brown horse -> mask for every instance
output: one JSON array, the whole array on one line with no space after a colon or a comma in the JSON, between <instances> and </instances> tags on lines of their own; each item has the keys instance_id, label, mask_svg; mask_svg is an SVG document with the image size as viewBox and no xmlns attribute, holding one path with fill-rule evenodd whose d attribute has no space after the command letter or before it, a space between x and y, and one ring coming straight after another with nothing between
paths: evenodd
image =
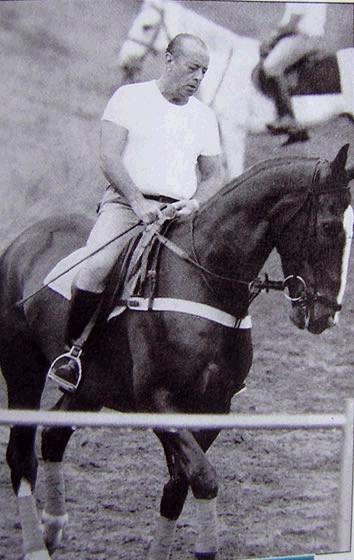
<instances>
[{"instance_id":1,"label":"brown horse","mask_svg":"<svg viewBox=\"0 0 354 560\"><path fill-rule=\"evenodd\" d=\"M273 159L256 165L226 186L192 218L172 224L168 237L191 258L182 259L167 247L162 247L156 296L199 303L213 313L211 318L175 311L125 312L116 319L98 322L86 346L83 359L85 376L76 393L63 395L56 407L65 410L98 410L104 405L121 411L229 413L231 399L246 377L253 361L250 323L237 321L246 316L254 291L254 281L273 248L278 251L292 302L291 319L298 327L317 334L336 323L344 292L353 222L348 183L354 176L353 170L346 169L348 144L339 151L333 162L301 157ZM7 382L9 408L39 408L49 362L63 350L64 328L68 302L48 287L22 305L15 303L36 291L51 268L58 260L85 242L91 224L79 215L46 219L29 228L12 243L0 259L0 356L2 371ZM176 522L190 487L198 505L200 527L195 552L198 558L216 558L216 516L217 476L205 453L217 436L217 430L191 431L155 431L165 451L170 478L164 488L160 508L161 516L149 557L155 560L168 558ZM34 446L36 427L12 427L7 454L13 485L18 501L23 533L25 559L46 560L58 544L67 518L61 464L65 448L73 430L69 428L50 428L43 431L42 452L47 483L47 499L43 515L44 533L40 529L33 493L38 469Z\"/></svg>"}]
</instances>

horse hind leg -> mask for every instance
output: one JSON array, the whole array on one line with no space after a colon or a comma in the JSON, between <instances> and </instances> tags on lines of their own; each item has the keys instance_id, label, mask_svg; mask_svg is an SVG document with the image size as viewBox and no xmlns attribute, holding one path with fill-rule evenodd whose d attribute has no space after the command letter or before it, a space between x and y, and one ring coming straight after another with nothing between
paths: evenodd
<instances>
[{"instance_id":1,"label":"horse hind leg","mask_svg":"<svg viewBox=\"0 0 354 560\"><path fill-rule=\"evenodd\" d=\"M45 484L45 504L42 513L41 519L44 538L46 545L50 553L57 549L61 542L63 537L64 528L68 521L68 514L66 509L65 486L63 467L63 456L68 442L74 430L70 427L64 428L50 427L52 428L45 428L42 433L42 446L41 444ZM54 408L57 409L62 409L62 404L68 397L64 395Z\"/></svg>"},{"instance_id":2,"label":"horse hind leg","mask_svg":"<svg viewBox=\"0 0 354 560\"><path fill-rule=\"evenodd\" d=\"M36 426L14 426L11 430L6 457L11 473L12 484L17 500L22 533L24 556L25 560L46 560L50 559L43 537L39 521L36 502L33 494L36 482L38 463L35 451ZM47 363L45 359L31 340L22 334L18 338L13 338L9 344L2 342L0 351L2 372L7 382L8 388L8 407L14 409L39 409L41 395L44 387Z\"/></svg>"},{"instance_id":3,"label":"horse hind leg","mask_svg":"<svg viewBox=\"0 0 354 560\"><path fill-rule=\"evenodd\" d=\"M42 433L42 442L41 446L45 479L46 494L45 503L42 514L43 533L46 545L50 553L57 549L62 539L65 526L68 521L68 514L66 509L65 486L63 467L63 461L64 453L70 438L74 432L74 428L70 427L54 427L45 428ZM79 390L74 394L64 394L54 408L58 410L73 411L77 410L98 411L101 407L100 405L91 403L83 400Z\"/></svg>"}]
</instances>

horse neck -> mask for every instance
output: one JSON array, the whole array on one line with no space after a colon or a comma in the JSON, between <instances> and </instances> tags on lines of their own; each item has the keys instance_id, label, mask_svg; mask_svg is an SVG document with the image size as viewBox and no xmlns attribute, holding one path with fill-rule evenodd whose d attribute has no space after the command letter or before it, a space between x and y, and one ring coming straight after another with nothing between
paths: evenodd
<instances>
[{"instance_id":1,"label":"horse neck","mask_svg":"<svg viewBox=\"0 0 354 560\"><path fill-rule=\"evenodd\" d=\"M195 225L196 248L202 263L211 270L223 275L249 281L257 276L275 245L273 233L275 229L281 230L305 198L311 178L311 171L314 167L313 161L300 158L289 165L289 160L276 160L257 165L237 179L230 183L207 204L197 218Z\"/></svg>"}]
</instances>

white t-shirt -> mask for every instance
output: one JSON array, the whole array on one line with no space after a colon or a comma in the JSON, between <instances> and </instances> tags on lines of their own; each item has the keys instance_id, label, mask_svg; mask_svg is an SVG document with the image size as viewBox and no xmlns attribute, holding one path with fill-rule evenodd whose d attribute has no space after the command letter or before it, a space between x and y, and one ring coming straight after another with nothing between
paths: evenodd
<instances>
[{"instance_id":1,"label":"white t-shirt","mask_svg":"<svg viewBox=\"0 0 354 560\"><path fill-rule=\"evenodd\" d=\"M131 177L137 186L144 194L163 195L178 199L184 198L189 199L194 195L197 187L197 160L200 155L211 156L221 154L218 125L216 117L210 108L192 96L184 106L170 103L161 93L155 80L120 87L113 95L109 101L101 119L111 121L129 130L127 144L122 155L124 163Z\"/></svg>"},{"instance_id":2,"label":"white t-shirt","mask_svg":"<svg viewBox=\"0 0 354 560\"><path fill-rule=\"evenodd\" d=\"M327 8L326 4L320 3L296 2L287 2L284 15L281 21L281 25L286 25L290 20L292 14L298 15L302 16L298 24L297 28L299 32L309 36L319 36L324 34L325 30L326 16Z\"/></svg>"}]
</instances>

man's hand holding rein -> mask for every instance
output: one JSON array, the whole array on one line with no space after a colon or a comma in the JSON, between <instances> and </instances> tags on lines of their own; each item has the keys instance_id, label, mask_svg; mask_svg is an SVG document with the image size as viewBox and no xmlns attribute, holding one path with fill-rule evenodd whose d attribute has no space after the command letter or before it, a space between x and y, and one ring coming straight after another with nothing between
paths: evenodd
<instances>
[{"instance_id":1,"label":"man's hand holding rein","mask_svg":"<svg viewBox=\"0 0 354 560\"><path fill-rule=\"evenodd\" d=\"M155 201L146 199L142 196L138 198L131 202L132 209L136 215L144 224L148 224L152 223L160 218L161 214L160 208L161 204Z\"/></svg>"},{"instance_id":2,"label":"man's hand holding rein","mask_svg":"<svg viewBox=\"0 0 354 560\"><path fill-rule=\"evenodd\" d=\"M176 210L176 214L179 218L179 216L184 217L188 216L198 211L200 207L200 205L197 199L195 198L191 198L193 199L183 199L175 202L171 204L171 208L172 207Z\"/></svg>"}]
</instances>

